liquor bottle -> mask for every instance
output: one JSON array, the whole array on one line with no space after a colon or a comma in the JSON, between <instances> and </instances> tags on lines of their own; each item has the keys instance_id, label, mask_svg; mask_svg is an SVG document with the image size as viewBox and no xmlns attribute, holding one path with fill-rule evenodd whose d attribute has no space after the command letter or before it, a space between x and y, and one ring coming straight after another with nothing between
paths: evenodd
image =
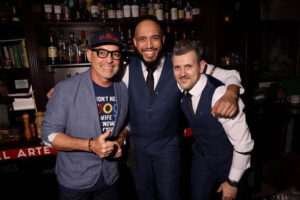
<instances>
[{"instance_id":1,"label":"liquor bottle","mask_svg":"<svg viewBox=\"0 0 300 200\"><path fill-rule=\"evenodd\" d=\"M132 19L135 20L139 17L139 3L138 5L137 0L133 0L131 7Z\"/></svg>"},{"instance_id":2,"label":"liquor bottle","mask_svg":"<svg viewBox=\"0 0 300 200\"><path fill-rule=\"evenodd\" d=\"M171 28L169 24L167 24L165 35L165 43L164 47L166 51L171 52L172 52L174 44L174 36L171 32Z\"/></svg>"},{"instance_id":3,"label":"liquor bottle","mask_svg":"<svg viewBox=\"0 0 300 200\"><path fill-rule=\"evenodd\" d=\"M164 19L163 8L161 3L160 0L157 0L155 12L156 17L159 21L163 21Z\"/></svg>"},{"instance_id":4,"label":"liquor bottle","mask_svg":"<svg viewBox=\"0 0 300 200\"><path fill-rule=\"evenodd\" d=\"M53 64L57 64L57 48L54 42L54 33L52 33L54 32L50 33L49 38L48 53L48 64L55 65Z\"/></svg>"},{"instance_id":5,"label":"liquor bottle","mask_svg":"<svg viewBox=\"0 0 300 200\"><path fill-rule=\"evenodd\" d=\"M200 8L196 6L192 6L192 11L193 21L200 21L201 17L201 12Z\"/></svg>"},{"instance_id":6,"label":"liquor bottle","mask_svg":"<svg viewBox=\"0 0 300 200\"><path fill-rule=\"evenodd\" d=\"M73 0L69 0L68 2L68 6L70 10L71 21L77 21L77 10L76 5Z\"/></svg>"},{"instance_id":7,"label":"liquor bottle","mask_svg":"<svg viewBox=\"0 0 300 200\"><path fill-rule=\"evenodd\" d=\"M86 1L84 0L77 0L77 17L79 21L88 21L89 19L89 12L86 8Z\"/></svg>"},{"instance_id":8,"label":"liquor bottle","mask_svg":"<svg viewBox=\"0 0 300 200\"><path fill-rule=\"evenodd\" d=\"M118 31L120 34L121 43L122 43L124 47L126 47L125 38L124 37L124 33L123 28L122 30L120 23L118 26Z\"/></svg>"},{"instance_id":9,"label":"liquor bottle","mask_svg":"<svg viewBox=\"0 0 300 200\"><path fill-rule=\"evenodd\" d=\"M140 7L139 16L146 16L148 13L148 8L146 3L145 0L143 0L142 2L141 0Z\"/></svg>"},{"instance_id":10,"label":"liquor bottle","mask_svg":"<svg viewBox=\"0 0 300 200\"><path fill-rule=\"evenodd\" d=\"M68 53L69 61L70 64L78 62L77 61L77 57L78 47L76 43L75 44L74 33L72 32L70 32L69 35Z\"/></svg>"},{"instance_id":11,"label":"liquor bottle","mask_svg":"<svg viewBox=\"0 0 300 200\"><path fill-rule=\"evenodd\" d=\"M178 14L178 21L182 21L180 22L184 21L185 17L185 13L183 4L182 0L178 0L177 2Z\"/></svg>"},{"instance_id":12,"label":"liquor bottle","mask_svg":"<svg viewBox=\"0 0 300 200\"><path fill-rule=\"evenodd\" d=\"M44 8L45 20L48 22L52 22L53 18L52 3L51 4L50 0L46 0L44 3Z\"/></svg>"},{"instance_id":13,"label":"liquor bottle","mask_svg":"<svg viewBox=\"0 0 300 200\"><path fill-rule=\"evenodd\" d=\"M93 3L93 0L85 0L86 4L86 6L85 6L88 13L88 21L91 21L91 7Z\"/></svg>"},{"instance_id":14,"label":"liquor bottle","mask_svg":"<svg viewBox=\"0 0 300 200\"><path fill-rule=\"evenodd\" d=\"M99 21L99 9L97 3L97 1L95 0L93 0L93 2L91 6L91 21Z\"/></svg>"},{"instance_id":15,"label":"liquor bottle","mask_svg":"<svg viewBox=\"0 0 300 200\"><path fill-rule=\"evenodd\" d=\"M81 42L77 36L75 39L75 43L77 47L76 58L76 63L82 63L82 53L80 48L81 44Z\"/></svg>"},{"instance_id":16,"label":"liquor bottle","mask_svg":"<svg viewBox=\"0 0 300 200\"><path fill-rule=\"evenodd\" d=\"M18 8L17 10L17 5L13 5L12 8L12 12L11 21L14 22L20 22L20 18Z\"/></svg>"},{"instance_id":17,"label":"liquor bottle","mask_svg":"<svg viewBox=\"0 0 300 200\"><path fill-rule=\"evenodd\" d=\"M134 46L132 38L131 30L129 27L128 31L127 46L129 52L134 52Z\"/></svg>"},{"instance_id":18,"label":"liquor bottle","mask_svg":"<svg viewBox=\"0 0 300 200\"><path fill-rule=\"evenodd\" d=\"M163 7L164 13L164 20L167 22L165 23L169 23L171 21L170 6L169 0L165 0L167 1L164 1Z\"/></svg>"},{"instance_id":19,"label":"liquor bottle","mask_svg":"<svg viewBox=\"0 0 300 200\"><path fill-rule=\"evenodd\" d=\"M0 8L3 8L1 9L0 10L0 23L7 23L9 19L9 8L8 10L9 6L9 2L5 1L7 2L2 2L1 0L0 4Z\"/></svg>"},{"instance_id":20,"label":"liquor bottle","mask_svg":"<svg viewBox=\"0 0 300 200\"><path fill-rule=\"evenodd\" d=\"M123 9L123 5L121 0L117 0L116 7L116 17L118 21L123 21L124 15Z\"/></svg>"},{"instance_id":21,"label":"liquor bottle","mask_svg":"<svg viewBox=\"0 0 300 200\"><path fill-rule=\"evenodd\" d=\"M109 4L108 2L107 9L107 17L109 21L114 21L116 17L116 10L114 4L115 2L111 0Z\"/></svg>"},{"instance_id":22,"label":"liquor bottle","mask_svg":"<svg viewBox=\"0 0 300 200\"><path fill-rule=\"evenodd\" d=\"M178 10L175 0L172 0L171 5L170 14L171 12L171 20L173 21L177 21L178 19Z\"/></svg>"},{"instance_id":23,"label":"liquor bottle","mask_svg":"<svg viewBox=\"0 0 300 200\"><path fill-rule=\"evenodd\" d=\"M131 19L131 8L130 4L128 0L125 0L124 4L123 5L123 9L124 19L128 21Z\"/></svg>"},{"instance_id":24,"label":"liquor bottle","mask_svg":"<svg viewBox=\"0 0 300 200\"><path fill-rule=\"evenodd\" d=\"M71 21L70 9L68 5L68 0L65 0L63 4L63 8L62 6L63 12L63 20L66 21Z\"/></svg>"},{"instance_id":25,"label":"liquor bottle","mask_svg":"<svg viewBox=\"0 0 300 200\"><path fill-rule=\"evenodd\" d=\"M154 15L155 17L155 12L153 2L152 0L149 0L148 5L148 15Z\"/></svg>"},{"instance_id":26,"label":"liquor bottle","mask_svg":"<svg viewBox=\"0 0 300 200\"><path fill-rule=\"evenodd\" d=\"M99 17L101 22L105 23L107 19L106 20L107 16L107 10L104 0L99 0L97 6L98 4L99 13Z\"/></svg>"},{"instance_id":27,"label":"liquor bottle","mask_svg":"<svg viewBox=\"0 0 300 200\"><path fill-rule=\"evenodd\" d=\"M88 44L86 39L85 32L83 29L81 32L81 44L79 48L80 48L81 56L81 61L82 63L86 63L88 62L86 53L88 49Z\"/></svg>"},{"instance_id":28,"label":"liquor bottle","mask_svg":"<svg viewBox=\"0 0 300 200\"><path fill-rule=\"evenodd\" d=\"M192 10L192 6L191 6L189 1L186 2L185 11L185 21L190 22L194 21L193 20Z\"/></svg>"},{"instance_id":29,"label":"liquor bottle","mask_svg":"<svg viewBox=\"0 0 300 200\"><path fill-rule=\"evenodd\" d=\"M66 55L67 57L66 50L66 44L64 34L60 29L58 40L57 51L57 62L60 64L62 64L66 62L67 58Z\"/></svg>"},{"instance_id":30,"label":"liquor bottle","mask_svg":"<svg viewBox=\"0 0 300 200\"><path fill-rule=\"evenodd\" d=\"M60 22L62 19L62 4L60 0L56 0L54 6L53 4L54 12L54 18L55 22Z\"/></svg>"}]
</instances>

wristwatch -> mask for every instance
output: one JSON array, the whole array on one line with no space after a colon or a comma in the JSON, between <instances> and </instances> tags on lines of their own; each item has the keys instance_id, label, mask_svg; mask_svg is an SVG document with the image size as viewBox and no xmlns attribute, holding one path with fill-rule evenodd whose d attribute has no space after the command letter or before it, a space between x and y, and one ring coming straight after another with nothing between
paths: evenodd
<instances>
[{"instance_id":1,"label":"wristwatch","mask_svg":"<svg viewBox=\"0 0 300 200\"><path fill-rule=\"evenodd\" d=\"M229 185L233 187L238 187L238 182L234 181L233 181L228 178L227 180L226 180Z\"/></svg>"}]
</instances>

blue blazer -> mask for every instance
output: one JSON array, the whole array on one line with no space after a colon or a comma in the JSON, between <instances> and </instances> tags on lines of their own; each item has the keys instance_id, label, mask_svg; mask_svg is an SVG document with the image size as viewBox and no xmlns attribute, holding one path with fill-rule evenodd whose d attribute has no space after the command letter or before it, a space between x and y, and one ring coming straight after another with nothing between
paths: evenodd
<instances>
[{"instance_id":1,"label":"blue blazer","mask_svg":"<svg viewBox=\"0 0 300 200\"><path fill-rule=\"evenodd\" d=\"M51 133L59 133L61 132L76 138L93 138L98 137L101 133L101 128L96 99L92 81L90 74L90 70L87 71L58 83L55 88L54 92L47 104L47 109L42 124L42 139L45 144L51 144L48 137ZM104 159L93 153L80 151L59 151L57 156L56 169L57 178L60 184L66 187L74 189L83 189L92 187L96 182L102 171L105 182L109 185L113 184L118 179L118 174L117 161ZM113 82L114 86L117 104L117 114L115 124L110 136L112 138L117 137L121 130L125 127L124 123L127 117L128 105L129 100L127 88L124 82Z\"/></svg>"}]
</instances>

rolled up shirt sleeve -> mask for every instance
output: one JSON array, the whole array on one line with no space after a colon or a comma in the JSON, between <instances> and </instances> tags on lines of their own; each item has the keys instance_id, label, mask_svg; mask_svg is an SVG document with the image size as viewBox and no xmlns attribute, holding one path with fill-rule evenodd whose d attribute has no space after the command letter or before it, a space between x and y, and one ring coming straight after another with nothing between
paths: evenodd
<instances>
[{"instance_id":1,"label":"rolled up shirt sleeve","mask_svg":"<svg viewBox=\"0 0 300 200\"><path fill-rule=\"evenodd\" d=\"M240 87L240 94L242 94L244 93L244 89L241 83L240 73L238 71L234 70L228 70L222 69L213 65L209 64L207 64L206 74L210 74L215 78L219 80L225 84L226 86L226 87L232 84L236 85ZM211 74L212 70L214 72Z\"/></svg>"},{"instance_id":2,"label":"rolled up shirt sleeve","mask_svg":"<svg viewBox=\"0 0 300 200\"><path fill-rule=\"evenodd\" d=\"M229 140L233 146L234 149L233 154L233 158L229 176L230 180L239 181L244 173L246 169L250 167L250 153L254 146L254 142L251 136L248 126L246 122L246 117L243 111L244 105L241 99L238 100L238 105L240 112L233 118L217 118L222 125L226 133ZM213 96L212 105L226 92L226 88L223 86L217 88Z\"/></svg>"}]
</instances>

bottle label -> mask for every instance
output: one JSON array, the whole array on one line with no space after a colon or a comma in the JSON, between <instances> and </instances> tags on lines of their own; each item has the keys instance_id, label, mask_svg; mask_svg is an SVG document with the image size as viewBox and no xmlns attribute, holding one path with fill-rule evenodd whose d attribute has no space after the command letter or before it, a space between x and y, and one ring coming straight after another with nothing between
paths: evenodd
<instances>
[{"instance_id":1,"label":"bottle label","mask_svg":"<svg viewBox=\"0 0 300 200\"><path fill-rule=\"evenodd\" d=\"M57 56L57 48L55 46L52 46L48 47L48 56L51 58L56 58Z\"/></svg>"},{"instance_id":2,"label":"bottle label","mask_svg":"<svg viewBox=\"0 0 300 200\"><path fill-rule=\"evenodd\" d=\"M184 10L178 10L178 19L184 19L185 18L185 14Z\"/></svg>"},{"instance_id":3,"label":"bottle label","mask_svg":"<svg viewBox=\"0 0 300 200\"><path fill-rule=\"evenodd\" d=\"M126 18L130 18L131 16L131 12L130 8L131 10L130 5L124 5L123 7L124 17Z\"/></svg>"},{"instance_id":4,"label":"bottle label","mask_svg":"<svg viewBox=\"0 0 300 200\"><path fill-rule=\"evenodd\" d=\"M52 5L50 4L44 4L45 13L52 13Z\"/></svg>"},{"instance_id":5,"label":"bottle label","mask_svg":"<svg viewBox=\"0 0 300 200\"><path fill-rule=\"evenodd\" d=\"M154 15L155 17L155 12L153 8L149 8L148 11L148 15Z\"/></svg>"},{"instance_id":6,"label":"bottle label","mask_svg":"<svg viewBox=\"0 0 300 200\"><path fill-rule=\"evenodd\" d=\"M124 10L117 10L116 13L116 18L119 19L123 19L124 16L123 11Z\"/></svg>"},{"instance_id":7,"label":"bottle label","mask_svg":"<svg viewBox=\"0 0 300 200\"><path fill-rule=\"evenodd\" d=\"M54 13L57 14L61 14L61 6L60 5L56 5L55 7L54 5Z\"/></svg>"},{"instance_id":8,"label":"bottle label","mask_svg":"<svg viewBox=\"0 0 300 200\"><path fill-rule=\"evenodd\" d=\"M171 20L177 20L178 18L178 12L177 8L171 8Z\"/></svg>"},{"instance_id":9,"label":"bottle label","mask_svg":"<svg viewBox=\"0 0 300 200\"><path fill-rule=\"evenodd\" d=\"M115 19L116 18L116 14L115 10L108 10L108 18L111 19Z\"/></svg>"},{"instance_id":10,"label":"bottle label","mask_svg":"<svg viewBox=\"0 0 300 200\"><path fill-rule=\"evenodd\" d=\"M98 6L93 5L92 7L91 5L91 13L93 16L93 14L97 15L99 12Z\"/></svg>"},{"instance_id":11,"label":"bottle label","mask_svg":"<svg viewBox=\"0 0 300 200\"><path fill-rule=\"evenodd\" d=\"M185 13L185 19L188 20L192 20L192 11L187 10Z\"/></svg>"},{"instance_id":12,"label":"bottle label","mask_svg":"<svg viewBox=\"0 0 300 200\"><path fill-rule=\"evenodd\" d=\"M139 6L137 5L132 5L131 7L132 17L139 17Z\"/></svg>"},{"instance_id":13,"label":"bottle label","mask_svg":"<svg viewBox=\"0 0 300 200\"><path fill-rule=\"evenodd\" d=\"M192 11L192 15L200 15L200 8L193 8Z\"/></svg>"},{"instance_id":14,"label":"bottle label","mask_svg":"<svg viewBox=\"0 0 300 200\"><path fill-rule=\"evenodd\" d=\"M156 17L159 21L163 21L163 10L161 9L157 9L156 12Z\"/></svg>"}]
</instances>

